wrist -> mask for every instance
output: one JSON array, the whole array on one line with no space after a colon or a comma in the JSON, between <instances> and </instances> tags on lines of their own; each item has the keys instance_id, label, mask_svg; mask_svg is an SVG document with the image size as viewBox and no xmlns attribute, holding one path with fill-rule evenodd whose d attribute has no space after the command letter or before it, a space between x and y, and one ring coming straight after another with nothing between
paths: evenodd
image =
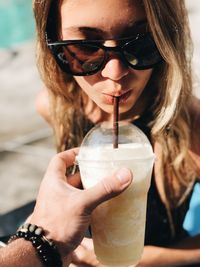
<instances>
[{"instance_id":1,"label":"wrist","mask_svg":"<svg viewBox=\"0 0 200 267\"><path fill-rule=\"evenodd\" d=\"M27 223L23 225L17 230L17 231L15 235L12 236L8 242L9 243L17 239L24 239L27 241L31 242L33 247L34 247L41 262L45 267L51 267L55 266L62 267L62 262L61 257L56 245L54 244L53 240L48 239L45 235L44 231L42 228L32 224Z\"/></svg>"},{"instance_id":2,"label":"wrist","mask_svg":"<svg viewBox=\"0 0 200 267\"><path fill-rule=\"evenodd\" d=\"M15 240L7 245L6 247L2 248L1 247L1 252L0 257L1 267L7 267L12 266L19 267L23 266L24 267L44 267L39 258L36 251L30 242L21 238L16 240Z\"/></svg>"},{"instance_id":3,"label":"wrist","mask_svg":"<svg viewBox=\"0 0 200 267\"><path fill-rule=\"evenodd\" d=\"M53 241L57 248L59 252L62 259L66 259L71 253L74 249L74 247L70 246L70 242L67 242L66 239L63 238L67 232L63 233L63 230L59 227L55 225L52 228L52 224L53 223L49 224L49 221L40 219L41 220L37 220L33 215L29 221L32 224L38 225L44 229L45 237L50 240L54 240Z\"/></svg>"}]
</instances>

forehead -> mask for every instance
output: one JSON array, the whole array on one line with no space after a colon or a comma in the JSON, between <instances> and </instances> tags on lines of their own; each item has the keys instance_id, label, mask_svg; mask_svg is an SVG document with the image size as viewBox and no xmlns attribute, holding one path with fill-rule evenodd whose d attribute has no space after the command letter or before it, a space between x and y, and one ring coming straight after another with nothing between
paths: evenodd
<instances>
[{"instance_id":1,"label":"forehead","mask_svg":"<svg viewBox=\"0 0 200 267\"><path fill-rule=\"evenodd\" d=\"M111 37L119 34L128 27L132 27L137 22L145 20L146 17L142 3L142 0L63 0L60 7L61 17L61 21L62 31L68 32L72 31L76 31L82 27L95 28L99 29L111 36L106 37Z\"/></svg>"}]
</instances>

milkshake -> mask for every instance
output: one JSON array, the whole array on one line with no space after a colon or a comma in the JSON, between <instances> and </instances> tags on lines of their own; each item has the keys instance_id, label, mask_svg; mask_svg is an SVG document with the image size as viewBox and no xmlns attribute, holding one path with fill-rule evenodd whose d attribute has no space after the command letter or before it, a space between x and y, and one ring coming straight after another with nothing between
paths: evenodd
<instances>
[{"instance_id":1,"label":"milkshake","mask_svg":"<svg viewBox=\"0 0 200 267\"><path fill-rule=\"evenodd\" d=\"M154 159L154 155L149 141L142 131L131 124L127 124L119 127L119 140L118 149L113 149L112 144L112 132L104 125L100 125L96 127L86 136L80 149L79 156L77 157L81 175L81 178L84 188L89 188L93 186L103 178L110 175L122 167L127 167L133 172L133 182L128 189L118 196L102 204L95 209L92 216L91 226L95 252L97 258L102 264L110 266L133 266L140 260L144 245L144 239L146 212L147 195L150 183Z\"/></svg>"}]
</instances>

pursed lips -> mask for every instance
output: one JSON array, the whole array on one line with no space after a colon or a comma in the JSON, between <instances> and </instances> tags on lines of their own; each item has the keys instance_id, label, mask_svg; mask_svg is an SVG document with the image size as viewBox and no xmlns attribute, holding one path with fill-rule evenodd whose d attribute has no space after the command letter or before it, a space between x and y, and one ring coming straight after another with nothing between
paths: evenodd
<instances>
[{"instance_id":1,"label":"pursed lips","mask_svg":"<svg viewBox=\"0 0 200 267\"><path fill-rule=\"evenodd\" d=\"M120 94L120 93L115 94L117 93L102 93L104 102L106 102L108 104L113 104L114 98L114 96L119 97L119 102L120 104L125 103L127 99L128 99L131 94L131 91L133 90L129 90L127 91Z\"/></svg>"}]
</instances>

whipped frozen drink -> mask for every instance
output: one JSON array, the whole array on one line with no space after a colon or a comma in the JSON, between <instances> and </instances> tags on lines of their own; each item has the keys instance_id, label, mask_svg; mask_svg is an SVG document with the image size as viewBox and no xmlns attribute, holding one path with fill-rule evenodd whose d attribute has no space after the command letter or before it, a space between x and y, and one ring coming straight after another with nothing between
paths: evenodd
<instances>
[{"instance_id":1,"label":"whipped frozen drink","mask_svg":"<svg viewBox=\"0 0 200 267\"><path fill-rule=\"evenodd\" d=\"M154 159L154 155L149 141L145 138L145 143L125 143L119 144L118 149L113 149L112 144L98 144L95 146L90 146L91 144L82 148L78 157L78 162L81 174L81 177L84 188L89 188L93 186L103 178L110 175L122 167L126 167L132 170L134 181L122 194L102 204L95 209L92 215L92 220L91 224L95 253L99 261L103 264L110 266L132 266L140 260L144 245L144 237L145 227L147 194L149 189Z\"/></svg>"}]
</instances>

